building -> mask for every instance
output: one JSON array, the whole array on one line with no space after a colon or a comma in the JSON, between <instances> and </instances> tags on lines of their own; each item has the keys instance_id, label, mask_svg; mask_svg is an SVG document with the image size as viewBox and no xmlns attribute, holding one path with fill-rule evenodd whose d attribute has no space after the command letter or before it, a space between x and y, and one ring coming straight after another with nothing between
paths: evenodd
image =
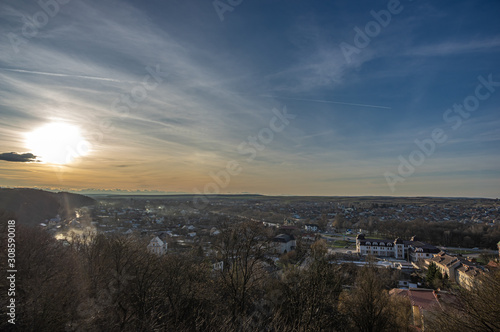
<instances>
[{"instance_id":1,"label":"building","mask_svg":"<svg viewBox=\"0 0 500 332\"><path fill-rule=\"evenodd\" d=\"M455 280L460 286L465 288L471 290L474 286L478 277L483 273L483 270L478 266L473 263L466 261L461 262L461 266L456 269L455 274Z\"/></svg>"},{"instance_id":2,"label":"building","mask_svg":"<svg viewBox=\"0 0 500 332\"><path fill-rule=\"evenodd\" d=\"M451 256L441 251L432 258L425 261L427 265L434 263L438 269L439 269L443 276L447 275L450 280L467 289L471 289L475 283L476 277L480 275L483 271L477 264L469 261L465 258L458 256Z\"/></svg>"},{"instance_id":3,"label":"building","mask_svg":"<svg viewBox=\"0 0 500 332\"><path fill-rule=\"evenodd\" d=\"M153 237L147 247L149 251L153 253L158 255L162 255L166 254L167 250L167 243L162 241L158 236Z\"/></svg>"},{"instance_id":4,"label":"building","mask_svg":"<svg viewBox=\"0 0 500 332\"><path fill-rule=\"evenodd\" d=\"M311 232L317 232L319 230L319 226L315 224L305 224L304 227L305 230Z\"/></svg>"},{"instance_id":5,"label":"building","mask_svg":"<svg viewBox=\"0 0 500 332\"><path fill-rule=\"evenodd\" d=\"M222 271L224 267L224 262L222 261L215 261L213 262L212 263L212 271Z\"/></svg>"},{"instance_id":6,"label":"building","mask_svg":"<svg viewBox=\"0 0 500 332\"><path fill-rule=\"evenodd\" d=\"M274 250L277 253L283 254L289 252L296 249L296 242L294 237L293 236L293 235L284 234L280 234L273 238L272 243Z\"/></svg>"},{"instance_id":7,"label":"building","mask_svg":"<svg viewBox=\"0 0 500 332\"><path fill-rule=\"evenodd\" d=\"M394 240L373 239L365 238L365 234L359 234L356 239L356 252L361 255L371 255L383 257L393 257L397 259L407 259L413 261L418 261L419 259L432 258L434 254L438 253L440 250L434 246L421 242L414 236L409 242L398 238Z\"/></svg>"},{"instance_id":8,"label":"building","mask_svg":"<svg viewBox=\"0 0 500 332\"><path fill-rule=\"evenodd\" d=\"M410 261L415 262L426 259L431 258L436 254L442 251L438 248L429 244L419 241L416 236L413 236L410 241L404 241L408 242L408 246L410 250L409 254L410 256Z\"/></svg>"},{"instance_id":9,"label":"building","mask_svg":"<svg viewBox=\"0 0 500 332\"><path fill-rule=\"evenodd\" d=\"M394 257L394 249L395 241L391 240L385 240L371 239L365 238L364 234L359 234L356 239L356 252L362 255L372 255L386 257Z\"/></svg>"},{"instance_id":10,"label":"building","mask_svg":"<svg viewBox=\"0 0 500 332\"><path fill-rule=\"evenodd\" d=\"M445 310L446 310L447 306L457 301L454 295L445 292L427 289L408 288L410 289L393 289L389 292L390 296L397 296L407 298L412 310L413 326L417 328L420 331L424 331L429 319L432 319L433 315L439 314Z\"/></svg>"}]
</instances>

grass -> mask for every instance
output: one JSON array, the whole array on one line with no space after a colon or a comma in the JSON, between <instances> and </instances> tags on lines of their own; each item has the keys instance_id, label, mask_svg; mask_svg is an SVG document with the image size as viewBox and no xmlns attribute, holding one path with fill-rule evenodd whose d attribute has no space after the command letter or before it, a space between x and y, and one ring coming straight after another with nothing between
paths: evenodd
<instances>
[{"instance_id":1,"label":"grass","mask_svg":"<svg viewBox=\"0 0 500 332\"><path fill-rule=\"evenodd\" d=\"M387 236L379 235L366 235L365 233L365 238L374 239L384 240L387 239L392 239L388 237Z\"/></svg>"},{"instance_id":2,"label":"grass","mask_svg":"<svg viewBox=\"0 0 500 332\"><path fill-rule=\"evenodd\" d=\"M454 250L449 249L448 251L452 253L466 255L470 254L474 254L478 253L478 251L470 250L462 250L458 249Z\"/></svg>"},{"instance_id":3,"label":"grass","mask_svg":"<svg viewBox=\"0 0 500 332\"><path fill-rule=\"evenodd\" d=\"M338 248L344 248L345 246L349 246L349 247L353 244L347 241L341 240L337 240L330 244L331 247Z\"/></svg>"}]
</instances>

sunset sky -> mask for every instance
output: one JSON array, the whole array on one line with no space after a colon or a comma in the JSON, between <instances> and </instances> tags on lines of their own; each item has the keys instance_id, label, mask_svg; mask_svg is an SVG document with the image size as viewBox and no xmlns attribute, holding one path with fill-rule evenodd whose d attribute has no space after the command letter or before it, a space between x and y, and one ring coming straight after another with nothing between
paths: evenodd
<instances>
[{"instance_id":1,"label":"sunset sky","mask_svg":"<svg viewBox=\"0 0 500 332\"><path fill-rule=\"evenodd\" d=\"M280 195L346 195L500 197L500 1L330 1L184 0L118 1L42 0L43 8L35 1L4 0L0 5L0 186L49 188L64 190L121 190L175 193L254 193Z\"/></svg>"}]
</instances>

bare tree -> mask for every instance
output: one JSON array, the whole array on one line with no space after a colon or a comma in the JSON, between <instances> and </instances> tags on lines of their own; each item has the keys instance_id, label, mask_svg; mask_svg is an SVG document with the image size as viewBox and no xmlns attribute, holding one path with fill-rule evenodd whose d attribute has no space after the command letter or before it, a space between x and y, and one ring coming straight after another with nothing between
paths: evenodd
<instances>
[{"instance_id":1,"label":"bare tree","mask_svg":"<svg viewBox=\"0 0 500 332\"><path fill-rule=\"evenodd\" d=\"M470 290L462 288L457 291L458 300L447 305L445 310L433 316L429 323L431 330L442 331L446 332L449 331L500 331L500 302L499 298L500 290L500 270L493 273L485 274L478 278L474 285Z\"/></svg>"},{"instance_id":2,"label":"bare tree","mask_svg":"<svg viewBox=\"0 0 500 332\"><path fill-rule=\"evenodd\" d=\"M77 258L72 250L55 239L48 233L40 229L16 225L16 232L16 286L15 292L16 308L16 329L26 331L64 330L70 328L77 317L77 306L83 296L81 273Z\"/></svg>"},{"instance_id":3,"label":"bare tree","mask_svg":"<svg viewBox=\"0 0 500 332\"><path fill-rule=\"evenodd\" d=\"M375 267L369 266L360 269L356 278L353 289L342 294L340 307L348 318L350 327L349 330L354 328L358 331L367 332L385 331L394 327L394 314L388 292L384 288L383 282L377 272Z\"/></svg>"},{"instance_id":4,"label":"bare tree","mask_svg":"<svg viewBox=\"0 0 500 332\"><path fill-rule=\"evenodd\" d=\"M216 259L223 261L223 269L219 271L217 282L220 288L220 293L223 297L228 309L230 313L230 324L239 329L244 326L245 317L253 310L257 299L262 295L262 285L267 275L264 269L264 256L268 247L268 238L266 232L262 225L252 222L240 223L242 224L221 227L221 232L215 245L216 255Z\"/></svg>"},{"instance_id":5,"label":"bare tree","mask_svg":"<svg viewBox=\"0 0 500 332\"><path fill-rule=\"evenodd\" d=\"M275 287L277 292L274 296L274 312L272 325L276 330L285 331L314 331L327 330L331 331L340 329L344 323L343 317L338 310L339 299L342 289L342 285L345 281L339 265L331 264L325 260L316 260L306 269L297 268L288 270L283 276L282 280L277 281Z\"/></svg>"}]
</instances>

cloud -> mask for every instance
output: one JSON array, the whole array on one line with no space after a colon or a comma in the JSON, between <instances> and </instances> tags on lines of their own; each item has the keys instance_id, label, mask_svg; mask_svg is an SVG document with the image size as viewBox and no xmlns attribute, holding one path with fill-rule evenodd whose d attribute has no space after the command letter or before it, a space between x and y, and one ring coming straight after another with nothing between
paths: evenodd
<instances>
[{"instance_id":1,"label":"cloud","mask_svg":"<svg viewBox=\"0 0 500 332\"><path fill-rule=\"evenodd\" d=\"M21 154L14 152L10 152L8 153L4 153L0 154L0 160L2 160L12 162L36 162L37 160L36 161L37 156L36 156L31 153L27 153Z\"/></svg>"},{"instance_id":2,"label":"cloud","mask_svg":"<svg viewBox=\"0 0 500 332\"><path fill-rule=\"evenodd\" d=\"M405 54L413 56L442 56L485 51L492 52L500 46L500 37L486 40L475 40L467 42L461 41L446 41L441 43L422 46L408 49Z\"/></svg>"},{"instance_id":3,"label":"cloud","mask_svg":"<svg viewBox=\"0 0 500 332\"><path fill-rule=\"evenodd\" d=\"M5 68L0 68L0 70L21 73L32 74L49 76L62 77L78 78L94 80L107 81L111 82L124 83L137 83L139 82L129 81L125 81L109 78L103 77L99 77L80 75L75 75L56 73L52 73L36 71L28 70L15 69Z\"/></svg>"},{"instance_id":4,"label":"cloud","mask_svg":"<svg viewBox=\"0 0 500 332\"><path fill-rule=\"evenodd\" d=\"M335 104L352 106L356 106L374 108L387 109L391 109L391 107L382 106L367 104L352 103L336 101L324 100L313 99L293 98L284 97L270 96L262 96L264 97L268 97L278 99L284 99L302 101L306 101L320 103Z\"/></svg>"}]
</instances>

